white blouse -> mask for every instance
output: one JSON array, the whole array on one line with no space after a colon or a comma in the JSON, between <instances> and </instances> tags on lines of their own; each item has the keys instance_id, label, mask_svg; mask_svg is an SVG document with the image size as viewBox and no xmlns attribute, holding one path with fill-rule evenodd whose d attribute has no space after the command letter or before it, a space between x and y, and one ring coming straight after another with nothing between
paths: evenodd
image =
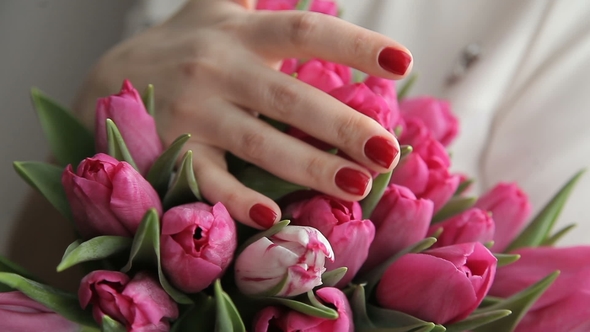
<instances>
[{"instance_id":1,"label":"white blouse","mask_svg":"<svg viewBox=\"0 0 590 332\"><path fill-rule=\"evenodd\" d=\"M477 179L477 191L486 190L499 181L516 181L528 193L536 213L575 172L590 165L590 76L590 1L576 0L340 0L344 19L392 37L408 47L414 55L414 69L420 76L412 95L429 94L450 100L454 111L461 120L461 135L451 147L454 169L469 174ZM590 198L590 174L586 174L577 186L556 225L556 230L570 223L578 223L578 227L560 242L564 244L590 244ZM183 0L141 0L130 14L128 32L132 33L142 27L163 20L182 5ZM459 63L466 58L475 58L467 69Z\"/></svg>"}]
</instances>

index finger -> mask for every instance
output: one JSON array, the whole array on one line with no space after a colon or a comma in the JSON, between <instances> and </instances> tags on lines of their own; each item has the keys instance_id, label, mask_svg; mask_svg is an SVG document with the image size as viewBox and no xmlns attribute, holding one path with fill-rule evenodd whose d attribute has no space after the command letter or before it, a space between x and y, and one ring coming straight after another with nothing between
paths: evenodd
<instances>
[{"instance_id":1,"label":"index finger","mask_svg":"<svg viewBox=\"0 0 590 332\"><path fill-rule=\"evenodd\" d=\"M282 11L276 12L260 11L251 13L244 31L246 42L258 52L268 57L277 59L292 58L319 58L329 61L344 64L372 75L393 79L401 79L410 72L412 64L412 55L404 46L385 36L334 17L319 13L298 11Z\"/></svg>"}]
</instances>

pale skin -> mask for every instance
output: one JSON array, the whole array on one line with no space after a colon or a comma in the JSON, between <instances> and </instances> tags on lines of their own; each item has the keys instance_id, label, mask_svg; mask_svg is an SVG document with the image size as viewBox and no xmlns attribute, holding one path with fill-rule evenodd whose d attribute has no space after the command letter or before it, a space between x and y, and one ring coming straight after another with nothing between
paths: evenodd
<instances>
[{"instance_id":1,"label":"pale skin","mask_svg":"<svg viewBox=\"0 0 590 332\"><path fill-rule=\"evenodd\" d=\"M350 169L370 178L370 171L383 173L393 169L399 160L399 153L395 153L392 161L386 167L367 156L365 146L368 140L377 136L388 141L394 152L400 151L396 138L376 122L318 90L276 70L284 58L320 58L350 66L372 75L399 80L411 70L411 61L405 73L393 73L380 66L379 55L386 48L409 52L403 46L384 36L327 15L305 12L257 12L252 10L252 2L236 0L200 0L190 2L171 19L119 44L102 57L88 77L78 96L74 108L87 126L92 126L96 98L117 92L123 80L128 78L139 89L149 84L155 85L158 131L166 146L182 133L192 133L186 147L194 152L194 171L204 198L210 202L222 202L236 220L253 227L262 228L252 211L253 206L263 206L272 212L273 223L280 220L280 210L274 201L244 186L228 172L224 156L227 151L289 181L347 200L360 200L371 190L370 179L360 192L352 193L334 180L341 169ZM338 148L350 156L350 160L319 150L273 128L258 118L258 114L292 125Z\"/></svg>"}]
</instances>

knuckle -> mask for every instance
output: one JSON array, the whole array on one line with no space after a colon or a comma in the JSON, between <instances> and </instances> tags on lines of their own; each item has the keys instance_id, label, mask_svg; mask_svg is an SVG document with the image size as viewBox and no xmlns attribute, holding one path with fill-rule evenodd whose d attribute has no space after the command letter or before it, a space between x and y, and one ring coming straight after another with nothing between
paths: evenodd
<instances>
[{"instance_id":1,"label":"knuckle","mask_svg":"<svg viewBox=\"0 0 590 332\"><path fill-rule=\"evenodd\" d=\"M305 169L305 175L307 179L309 179L310 183L317 184L324 182L326 178L324 173L326 169L326 162L322 156L311 156L307 161Z\"/></svg>"},{"instance_id":2,"label":"knuckle","mask_svg":"<svg viewBox=\"0 0 590 332\"><path fill-rule=\"evenodd\" d=\"M256 164L263 160L263 154L265 150L266 146L266 142L265 135L259 132L248 132L242 136L239 146L240 152L250 161Z\"/></svg>"},{"instance_id":3,"label":"knuckle","mask_svg":"<svg viewBox=\"0 0 590 332\"><path fill-rule=\"evenodd\" d=\"M305 44L309 37L317 28L319 23L319 19L321 16L316 13L310 12L301 12L294 16L290 23L289 32L289 37L291 41L295 46L299 46Z\"/></svg>"},{"instance_id":4,"label":"knuckle","mask_svg":"<svg viewBox=\"0 0 590 332\"><path fill-rule=\"evenodd\" d=\"M361 125L361 117L353 115L343 117L340 121L335 122L335 129L334 127L336 137L335 138L340 144L342 146L349 146L352 144Z\"/></svg>"},{"instance_id":5,"label":"knuckle","mask_svg":"<svg viewBox=\"0 0 590 332\"><path fill-rule=\"evenodd\" d=\"M268 99L269 107L272 112L276 113L279 120L286 121L290 118L291 110L294 109L300 97L296 87L294 83L282 83L280 84L271 85L268 90Z\"/></svg>"}]
</instances>

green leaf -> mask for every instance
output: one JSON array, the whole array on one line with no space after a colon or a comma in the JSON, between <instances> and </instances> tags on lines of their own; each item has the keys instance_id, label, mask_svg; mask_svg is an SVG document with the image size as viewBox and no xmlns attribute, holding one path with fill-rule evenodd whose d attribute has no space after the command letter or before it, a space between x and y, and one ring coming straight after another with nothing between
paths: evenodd
<instances>
[{"instance_id":1,"label":"green leaf","mask_svg":"<svg viewBox=\"0 0 590 332\"><path fill-rule=\"evenodd\" d=\"M323 273L321 277L322 279L322 286L325 287L332 287L336 285L345 275L348 269L347 267L342 267L326 272Z\"/></svg>"},{"instance_id":2,"label":"green leaf","mask_svg":"<svg viewBox=\"0 0 590 332\"><path fill-rule=\"evenodd\" d=\"M274 200L296 191L302 190L306 190L309 188L288 182L278 177L255 166L251 166L244 169L240 174L238 178L244 185Z\"/></svg>"},{"instance_id":3,"label":"green leaf","mask_svg":"<svg viewBox=\"0 0 590 332\"><path fill-rule=\"evenodd\" d=\"M307 292L307 297L311 305L323 311L328 312L334 311L337 317L333 319L337 319L339 315L337 311L325 305L319 300L317 298L313 290L311 290Z\"/></svg>"},{"instance_id":4,"label":"green leaf","mask_svg":"<svg viewBox=\"0 0 590 332\"><path fill-rule=\"evenodd\" d=\"M400 148L400 162L406 157L413 152L413 147L409 145L401 145Z\"/></svg>"},{"instance_id":5,"label":"green leaf","mask_svg":"<svg viewBox=\"0 0 590 332\"><path fill-rule=\"evenodd\" d=\"M524 230L509 246L505 252L509 252L522 247L533 247L541 245L549 235L553 226L575 185L586 170L582 170L569 180L529 224Z\"/></svg>"},{"instance_id":6,"label":"green leaf","mask_svg":"<svg viewBox=\"0 0 590 332\"><path fill-rule=\"evenodd\" d=\"M464 193L474 182L474 180L472 179L467 179L463 181L462 181L457 188L454 194L454 196L458 196Z\"/></svg>"},{"instance_id":7,"label":"green leaf","mask_svg":"<svg viewBox=\"0 0 590 332\"><path fill-rule=\"evenodd\" d=\"M475 328L485 325L509 315L512 313L510 310L504 310L496 310L488 311L471 315L465 319L459 322L446 326L447 332L459 332L472 330Z\"/></svg>"},{"instance_id":8,"label":"green leaf","mask_svg":"<svg viewBox=\"0 0 590 332\"><path fill-rule=\"evenodd\" d=\"M541 245L544 246L551 246L555 245L558 241L570 231L578 225L575 224L569 224L552 235L546 238Z\"/></svg>"},{"instance_id":9,"label":"green leaf","mask_svg":"<svg viewBox=\"0 0 590 332\"><path fill-rule=\"evenodd\" d=\"M214 284L214 293L216 308L216 321L215 332L237 332L246 331L244 324L237 310L230 297L223 290L219 279L217 279Z\"/></svg>"},{"instance_id":10,"label":"green leaf","mask_svg":"<svg viewBox=\"0 0 590 332\"><path fill-rule=\"evenodd\" d=\"M374 328L375 326L370 320L367 312L366 303L365 289L363 284L358 284L353 286L354 288L352 294L350 298L350 303L353 314L355 328L361 330Z\"/></svg>"},{"instance_id":11,"label":"green leaf","mask_svg":"<svg viewBox=\"0 0 590 332\"><path fill-rule=\"evenodd\" d=\"M363 219L369 219L373 211L381 199L388 185L392 175L392 170L391 172L380 174L373 180L372 188L369 194L362 200L361 204L363 216Z\"/></svg>"},{"instance_id":12,"label":"green leaf","mask_svg":"<svg viewBox=\"0 0 590 332\"><path fill-rule=\"evenodd\" d=\"M466 197L454 196L440 209L432 219L432 223L440 222L446 219L465 211L470 208L476 203L477 199L476 197Z\"/></svg>"},{"instance_id":13,"label":"green leaf","mask_svg":"<svg viewBox=\"0 0 590 332\"><path fill-rule=\"evenodd\" d=\"M497 259L497 266L499 267L511 264L519 260L521 256L517 254L510 254L494 253L494 255Z\"/></svg>"},{"instance_id":14,"label":"green leaf","mask_svg":"<svg viewBox=\"0 0 590 332\"><path fill-rule=\"evenodd\" d=\"M513 331L529 309L535 302L554 281L559 276L559 271L555 271L546 277L522 291L506 299L481 309L477 309L474 314L478 314L498 310L508 310L512 312L512 314L508 316L479 327L472 330L475 332L482 332Z\"/></svg>"},{"instance_id":15,"label":"green leaf","mask_svg":"<svg viewBox=\"0 0 590 332\"><path fill-rule=\"evenodd\" d=\"M297 4L295 9L297 10L304 11L308 11L310 7L311 1L312 0L299 0Z\"/></svg>"},{"instance_id":16,"label":"green leaf","mask_svg":"<svg viewBox=\"0 0 590 332\"><path fill-rule=\"evenodd\" d=\"M176 162L185 143L190 139L191 135L189 134L183 134L176 139L156 160L150 169L146 178L162 198L166 194L170 181L171 176L175 166Z\"/></svg>"},{"instance_id":17,"label":"green leaf","mask_svg":"<svg viewBox=\"0 0 590 332\"><path fill-rule=\"evenodd\" d=\"M271 301L282 305L307 315L317 317L328 319L337 319L338 315L337 311L328 307L324 306L323 308L317 307L312 304L307 303L300 301L292 299L276 297L271 298L267 298Z\"/></svg>"},{"instance_id":18,"label":"green leaf","mask_svg":"<svg viewBox=\"0 0 590 332\"><path fill-rule=\"evenodd\" d=\"M143 94L142 99L144 105L148 113L149 114L153 117L155 117L155 106L154 91L154 87L152 84L148 84Z\"/></svg>"},{"instance_id":19,"label":"green leaf","mask_svg":"<svg viewBox=\"0 0 590 332\"><path fill-rule=\"evenodd\" d=\"M156 210L152 208L146 212L140 225L134 237L130 252L128 263L120 270L125 273L129 272L134 265L138 265L141 267L157 267L159 280L162 287L176 302L183 304L193 304L192 300L186 295L181 292L170 285L163 272L161 267L160 252L160 227L158 214Z\"/></svg>"},{"instance_id":20,"label":"green leaf","mask_svg":"<svg viewBox=\"0 0 590 332\"><path fill-rule=\"evenodd\" d=\"M163 205L165 210L178 205L202 200L201 194L196 181L193 168L192 151L190 150L185 153L179 170L178 171L174 181L169 190L166 194L163 200Z\"/></svg>"},{"instance_id":21,"label":"green leaf","mask_svg":"<svg viewBox=\"0 0 590 332\"><path fill-rule=\"evenodd\" d=\"M120 161L124 161L128 163L136 170L138 170L137 166L134 161L119 130L114 122L110 119L106 119L107 140L108 146L108 154L113 157Z\"/></svg>"},{"instance_id":22,"label":"green leaf","mask_svg":"<svg viewBox=\"0 0 590 332\"><path fill-rule=\"evenodd\" d=\"M82 243L78 241L73 242L67 249L60 263L57 268L57 271L60 272L70 267L83 262L97 260L106 258L112 255L129 249L132 243L132 239L118 236L99 236Z\"/></svg>"},{"instance_id":23,"label":"green leaf","mask_svg":"<svg viewBox=\"0 0 590 332\"><path fill-rule=\"evenodd\" d=\"M409 93L411 89L416 82L418 78L418 74L412 74L411 76L407 78L407 79L398 92L397 97L399 101L403 100Z\"/></svg>"},{"instance_id":24,"label":"green leaf","mask_svg":"<svg viewBox=\"0 0 590 332\"><path fill-rule=\"evenodd\" d=\"M57 160L60 165L64 166L71 163L75 168L80 161L95 154L94 140L93 135L66 109L42 93L39 89L33 88L31 91L32 100L44 133L50 147L52 154Z\"/></svg>"},{"instance_id":25,"label":"green leaf","mask_svg":"<svg viewBox=\"0 0 590 332\"><path fill-rule=\"evenodd\" d=\"M395 328L400 331L414 331L414 329L424 329L424 331L432 331L437 325L432 322L427 322L402 312L378 307L371 304L367 304L367 312L371 321L376 327L383 328ZM443 328L442 331L445 331L444 327L439 325L438 326Z\"/></svg>"},{"instance_id":26,"label":"green leaf","mask_svg":"<svg viewBox=\"0 0 590 332\"><path fill-rule=\"evenodd\" d=\"M285 132L289 127L290 126L284 123L268 117L263 115L260 115L259 118L270 125L276 129L281 132Z\"/></svg>"},{"instance_id":27,"label":"green leaf","mask_svg":"<svg viewBox=\"0 0 590 332\"><path fill-rule=\"evenodd\" d=\"M190 306L189 309L184 312L176 322L172 325L171 332L209 332L215 330L215 322L214 320L216 307L214 297L205 295L203 293L199 293L198 299L195 299L195 305Z\"/></svg>"},{"instance_id":28,"label":"green leaf","mask_svg":"<svg viewBox=\"0 0 590 332\"><path fill-rule=\"evenodd\" d=\"M16 172L31 186L44 196L63 216L69 220L72 220L72 215L65 191L62 185L61 179L63 171L63 168L45 163L39 162L14 162L13 166Z\"/></svg>"},{"instance_id":29,"label":"green leaf","mask_svg":"<svg viewBox=\"0 0 590 332\"><path fill-rule=\"evenodd\" d=\"M48 308L69 320L76 323L89 326L96 326L91 313L82 309L80 306L77 296L37 282L13 273L4 272L0 272L0 282L12 288L20 291L32 299L44 305Z\"/></svg>"},{"instance_id":30,"label":"green leaf","mask_svg":"<svg viewBox=\"0 0 590 332\"><path fill-rule=\"evenodd\" d=\"M17 274L29 279L36 281L39 280L29 272L22 267L11 261L7 258L1 255L0 256L0 272L4 272ZM0 284L0 292L6 292L14 290L13 288L1 283Z\"/></svg>"},{"instance_id":31,"label":"green leaf","mask_svg":"<svg viewBox=\"0 0 590 332\"><path fill-rule=\"evenodd\" d=\"M436 242L436 238L428 237L402 250L388 259L378 266L359 278L360 281L366 282L366 290L367 294L371 295L374 288L378 283L382 276L391 264L404 255L410 253L417 253L427 249L431 247Z\"/></svg>"},{"instance_id":32,"label":"green leaf","mask_svg":"<svg viewBox=\"0 0 590 332\"><path fill-rule=\"evenodd\" d=\"M126 332L127 330L125 326L110 317L106 315L104 315L102 319L101 327L101 331L104 332Z\"/></svg>"}]
</instances>

